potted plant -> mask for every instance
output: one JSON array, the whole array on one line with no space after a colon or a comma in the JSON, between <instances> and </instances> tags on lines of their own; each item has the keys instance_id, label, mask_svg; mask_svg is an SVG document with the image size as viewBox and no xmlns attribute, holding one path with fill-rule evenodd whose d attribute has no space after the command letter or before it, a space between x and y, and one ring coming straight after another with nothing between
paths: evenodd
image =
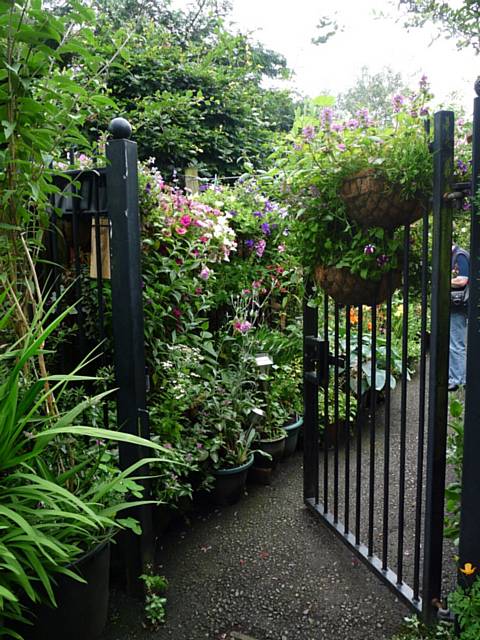
<instances>
[{"instance_id":1,"label":"potted plant","mask_svg":"<svg viewBox=\"0 0 480 640\"><path fill-rule=\"evenodd\" d=\"M212 498L218 504L232 504L239 500L244 490L247 474L253 463L253 455L252 451L256 433L251 423L251 413L257 402L255 388L251 381L243 379L242 375L246 370L243 362L238 366L234 365L216 370L210 382L210 390L203 409L198 414L196 427L198 433L208 434L208 452L214 479Z\"/></svg>"},{"instance_id":2,"label":"potted plant","mask_svg":"<svg viewBox=\"0 0 480 640\"><path fill-rule=\"evenodd\" d=\"M105 394L86 399L67 411L58 410L58 403L65 385L90 379L76 372L68 375L39 376L35 373L47 339L72 310L67 309L52 321L53 309L44 314L42 308L36 311L23 337L0 349L0 430L2 434L0 454L0 559L2 566L0 581L2 600L1 632L19 640L24 632L31 638L63 638L67 631L70 638L98 638L105 622L108 597L108 541L117 530L128 527L138 530L138 523L120 514L128 506L134 506L142 500L142 487L135 481L134 474L152 460L145 459L123 472L112 466L101 471L101 464L93 464L90 454L92 439L122 441L149 447L162 455L155 462L170 458L171 454L161 446L121 432L74 425L79 417L90 407L101 401ZM61 604L63 615L68 610L72 615L67 628L51 618L44 625L41 603ZM72 596L73 602L67 603L66 594L73 591L77 582L90 608L83 608L77 593ZM83 459L68 458L77 444L86 453ZM6 327L11 313L7 310L0 323L0 332ZM29 626L32 609L38 617L32 630ZM138 501L127 502L127 496L133 492ZM86 590L85 581L93 592Z\"/></svg>"},{"instance_id":3,"label":"potted plant","mask_svg":"<svg viewBox=\"0 0 480 640\"><path fill-rule=\"evenodd\" d=\"M273 421L281 425L286 434L284 458L294 453L297 447L300 429L303 424L303 403L301 371L302 367L300 359L296 358L291 362L285 362L281 364L274 364L269 378L267 398L267 416L269 416L269 423Z\"/></svg>"},{"instance_id":4,"label":"potted plant","mask_svg":"<svg viewBox=\"0 0 480 640\"><path fill-rule=\"evenodd\" d=\"M399 227L417 219L423 211L421 204L430 188L433 168L423 122L428 112L424 102L431 96L423 79L420 90L408 100L402 96L395 96L391 121L388 125L373 123L366 110L359 111L356 118L341 122L335 121L332 108L325 108L319 117L303 116L297 120L290 146L277 153L277 175L284 193L296 216L295 232L300 255L308 272L315 276L319 285L340 304L380 304L400 283L400 272L402 237Z\"/></svg>"}]
</instances>

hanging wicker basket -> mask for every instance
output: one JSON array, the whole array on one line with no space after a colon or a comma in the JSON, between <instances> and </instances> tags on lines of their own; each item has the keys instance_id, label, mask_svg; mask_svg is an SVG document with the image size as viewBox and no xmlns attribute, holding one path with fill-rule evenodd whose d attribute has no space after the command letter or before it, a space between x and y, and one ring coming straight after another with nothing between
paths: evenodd
<instances>
[{"instance_id":1,"label":"hanging wicker basket","mask_svg":"<svg viewBox=\"0 0 480 640\"><path fill-rule=\"evenodd\" d=\"M406 199L401 196L399 190L389 189L383 179L376 176L374 170L370 169L358 173L344 181L340 194L345 204L349 218L359 224L362 228L379 227L389 230L414 222L422 217L425 207L420 198Z\"/></svg>"},{"instance_id":2,"label":"hanging wicker basket","mask_svg":"<svg viewBox=\"0 0 480 640\"><path fill-rule=\"evenodd\" d=\"M389 290L389 274L384 274L379 281L366 280L355 274L345 267L341 268L317 266L315 270L315 279L318 285L331 297L339 304L355 306L364 305L377 305L385 301L390 293L391 293L401 285L401 274L399 270L391 271L391 289Z\"/></svg>"}]
</instances>

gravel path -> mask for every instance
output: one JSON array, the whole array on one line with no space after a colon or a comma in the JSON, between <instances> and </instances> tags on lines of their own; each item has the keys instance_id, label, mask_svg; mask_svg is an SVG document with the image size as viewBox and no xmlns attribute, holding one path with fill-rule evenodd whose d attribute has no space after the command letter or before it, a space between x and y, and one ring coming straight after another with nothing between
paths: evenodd
<instances>
[{"instance_id":1,"label":"gravel path","mask_svg":"<svg viewBox=\"0 0 480 640\"><path fill-rule=\"evenodd\" d=\"M121 594L113 597L111 621L103 640L228 640L242 639L267 640L317 640L334 638L338 640L387 640L398 628L408 610L342 544L302 506L302 459L299 453L281 465L271 486L252 486L243 500L235 506L201 512L194 515L188 525L173 530L164 538L159 557L159 571L169 578L167 623L156 632L142 630L141 607Z\"/></svg>"}]
</instances>

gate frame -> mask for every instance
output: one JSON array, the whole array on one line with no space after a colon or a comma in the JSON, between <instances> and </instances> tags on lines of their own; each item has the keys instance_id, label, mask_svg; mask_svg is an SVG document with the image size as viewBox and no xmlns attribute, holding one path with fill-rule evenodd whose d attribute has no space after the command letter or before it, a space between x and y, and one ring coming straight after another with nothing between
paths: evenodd
<instances>
[{"instance_id":1,"label":"gate frame","mask_svg":"<svg viewBox=\"0 0 480 640\"><path fill-rule=\"evenodd\" d=\"M429 390L428 434L423 565L423 598L414 598L414 590L403 581L399 583L395 572L384 566L381 559L374 554L350 532L346 532L343 524L330 513L326 512L319 500L319 472L318 397L319 387L328 380L331 358L328 347L328 334L322 341L318 336L318 308L311 305L312 281L307 279L305 290L303 339L304 345L304 413L305 442L304 453L304 503L405 603L430 623L435 617L440 604L441 587L446 449L448 405L448 372L451 240L452 218L446 195L451 186L453 170L453 149L454 115L452 111L439 111L434 116L433 162L434 166L433 195L432 299L431 338L430 348L431 352Z\"/></svg>"}]
</instances>

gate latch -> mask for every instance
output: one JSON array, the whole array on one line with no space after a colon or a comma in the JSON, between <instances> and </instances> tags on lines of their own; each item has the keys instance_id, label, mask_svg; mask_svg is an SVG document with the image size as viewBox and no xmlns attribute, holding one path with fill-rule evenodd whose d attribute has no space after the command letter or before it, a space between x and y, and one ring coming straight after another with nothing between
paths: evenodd
<instances>
[{"instance_id":1,"label":"gate latch","mask_svg":"<svg viewBox=\"0 0 480 640\"><path fill-rule=\"evenodd\" d=\"M328 346L328 342L316 336L306 336L304 343L304 350L305 360L304 358L305 381L318 386L324 386L328 381L328 361L329 355Z\"/></svg>"}]
</instances>

